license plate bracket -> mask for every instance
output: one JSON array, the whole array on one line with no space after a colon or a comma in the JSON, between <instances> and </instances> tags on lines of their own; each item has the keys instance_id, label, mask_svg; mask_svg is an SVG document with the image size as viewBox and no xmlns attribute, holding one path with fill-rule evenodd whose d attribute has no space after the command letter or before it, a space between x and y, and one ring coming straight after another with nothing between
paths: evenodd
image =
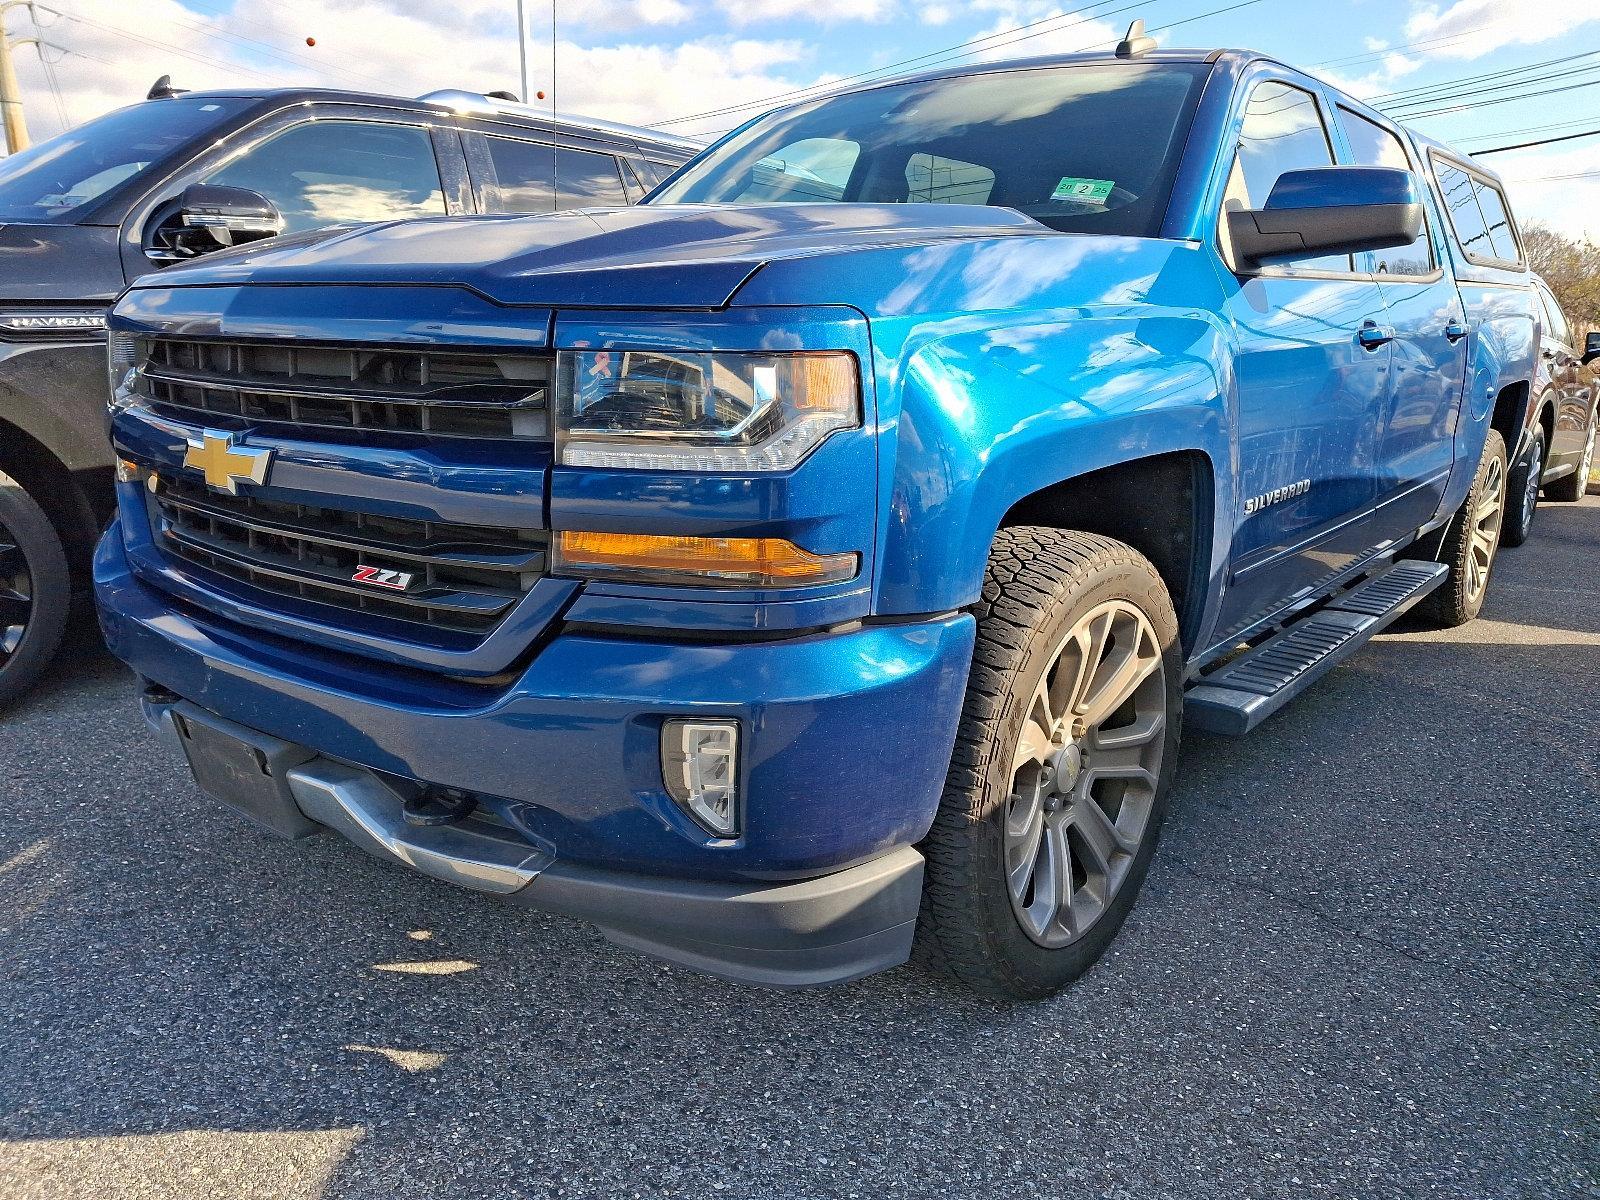
<instances>
[{"instance_id":1,"label":"license plate bracket","mask_svg":"<svg viewBox=\"0 0 1600 1200\"><path fill-rule=\"evenodd\" d=\"M295 802L287 784L287 770L315 757L314 752L215 716L186 702L174 707L173 721L195 780L202 791L277 837L294 840L320 833L324 827L308 819Z\"/></svg>"}]
</instances>

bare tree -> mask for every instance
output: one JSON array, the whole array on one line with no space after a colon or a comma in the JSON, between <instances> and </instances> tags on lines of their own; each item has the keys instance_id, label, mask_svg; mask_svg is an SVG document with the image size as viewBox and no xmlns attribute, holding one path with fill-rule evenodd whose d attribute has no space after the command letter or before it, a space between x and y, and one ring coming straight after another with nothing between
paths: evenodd
<instances>
[{"instance_id":1,"label":"bare tree","mask_svg":"<svg viewBox=\"0 0 1600 1200\"><path fill-rule=\"evenodd\" d=\"M1543 225L1533 223L1522 230L1522 240L1532 269L1544 279L1557 299L1581 341L1582 334L1600 328L1600 246L1589 240L1577 241Z\"/></svg>"}]
</instances>

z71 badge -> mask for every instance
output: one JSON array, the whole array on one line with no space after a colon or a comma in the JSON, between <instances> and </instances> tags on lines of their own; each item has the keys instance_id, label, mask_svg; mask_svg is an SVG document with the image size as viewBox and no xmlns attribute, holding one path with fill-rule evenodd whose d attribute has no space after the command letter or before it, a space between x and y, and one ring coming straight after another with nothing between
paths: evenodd
<instances>
[{"instance_id":1,"label":"z71 badge","mask_svg":"<svg viewBox=\"0 0 1600 1200\"><path fill-rule=\"evenodd\" d=\"M354 582L364 583L391 590L404 591L409 589L414 577L412 573L364 565L358 565L351 578Z\"/></svg>"}]
</instances>

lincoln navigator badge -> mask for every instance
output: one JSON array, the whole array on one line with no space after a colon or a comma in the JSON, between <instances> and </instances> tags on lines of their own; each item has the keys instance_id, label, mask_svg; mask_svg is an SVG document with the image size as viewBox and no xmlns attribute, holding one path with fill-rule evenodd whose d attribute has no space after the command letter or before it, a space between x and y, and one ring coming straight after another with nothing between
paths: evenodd
<instances>
[{"instance_id":1,"label":"lincoln navigator badge","mask_svg":"<svg viewBox=\"0 0 1600 1200\"><path fill-rule=\"evenodd\" d=\"M265 484L274 452L269 448L249 448L236 444L236 435L205 429L199 439L190 438L183 463L185 467L202 471L208 487L236 496L239 482Z\"/></svg>"}]
</instances>

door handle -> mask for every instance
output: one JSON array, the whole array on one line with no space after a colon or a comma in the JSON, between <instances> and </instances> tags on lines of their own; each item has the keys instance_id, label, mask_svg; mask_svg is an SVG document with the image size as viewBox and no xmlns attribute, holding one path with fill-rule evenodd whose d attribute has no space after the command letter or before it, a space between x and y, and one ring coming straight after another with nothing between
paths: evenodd
<instances>
[{"instance_id":1,"label":"door handle","mask_svg":"<svg viewBox=\"0 0 1600 1200\"><path fill-rule=\"evenodd\" d=\"M1368 319L1363 325L1358 334L1358 340L1363 347L1370 350L1378 348L1393 340L1395 336L1395 330L1389 326L1381 326Z\"/></svg>"},{"instance_id":2,"label":"door handle","mask_svg":"<svg viewBox=\"0 0 1600 1200\"><path fill-rule=\"evenodd\" d=\"M1468 335L1468 328L1458 319L1453 319L1445 326L1444 335L1452 344L1464 338Z\"/></svg>"}]
</instances>

